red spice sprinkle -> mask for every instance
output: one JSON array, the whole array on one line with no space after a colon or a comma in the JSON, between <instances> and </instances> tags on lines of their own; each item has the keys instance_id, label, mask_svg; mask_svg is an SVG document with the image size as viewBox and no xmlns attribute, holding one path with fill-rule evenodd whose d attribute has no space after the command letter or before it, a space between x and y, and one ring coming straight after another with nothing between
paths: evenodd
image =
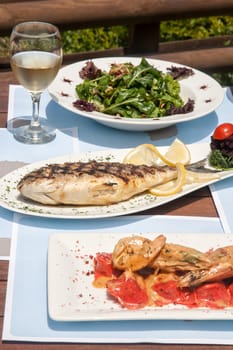
<instances>
[{"instance_id":1,"label":"red spice sprinkle","mask_svg":"<svg viewBox=\"0 0 233 350\"><path fill-rule=\"evenodd\" d=\"M86 276L89 276L94 274L94 272L92 271L88 271L87 273L86 271Z\"/></svg>"},{"instance_id":2,"label":"red spice sprinkle","mask_svg":"<svg viewBox=\"0 0 233 350\"><path fill-rule=\"evenodd\" d=\"M69 95L68 93L64 93L62 90L61 95L61 96L66 97L70 96Z\"/></svg>"},{"instance_id":3,"label":"red spice sprinkle","mask_svg":"<svg viewBox=\"0 0 233 350\"><path fill-rule=\"evenodd\" d=\"M69 83L70 83L72 82L73 81L67 78L63 78L63 81Z\"/></svg>"},{"instance_id":4,"label":"red spice sprinkle","mask_svg":"<svg viewBox=\"0 0 233 350\"><path fill-rule=\"evenodd\" d=\"M209 99L206 99L205 102L207 103L209 103L213 100Z\"/></svg>"},{"instance_id":5,"label":"red spice sprinkle","mask_svg":"<svg viewBox=\"0 0 233 350\"><path fill-rule=\"evenodd\" d=\"M204 89L203 90L207 89L208 86L207 85L204 85L200 86L200 89Z\"/></svg>"}]
</instances>

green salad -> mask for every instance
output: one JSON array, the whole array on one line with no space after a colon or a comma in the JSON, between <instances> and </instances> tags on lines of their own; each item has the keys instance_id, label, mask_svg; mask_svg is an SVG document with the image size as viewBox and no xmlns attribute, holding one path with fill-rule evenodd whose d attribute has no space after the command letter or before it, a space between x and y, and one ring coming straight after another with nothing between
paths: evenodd
<instances>
[{"instance_id":1,"label":"green salad","mask_svg":"<svg viewBox=\"0 0 233 350\"><path fill-rule=\"evenodd\" d=\"M224 170L233 169L233 124L228 122L220 124L216 127L213 134L211 138L210 146L211 150L209 158L209 162L213 167Z\"/></svg>"},{"instance_id":2,"label":"green salad","mask_svg":"<svg viewBox=\"0 0 233 350\"><path fill-rule=\"evenodd\" d=\"M82 71L83 82L76 86L76 92L79 98L73 105L80 109L90 111L96 110L103 113L113 115L129 118L158 118L174 114L187 113L193 110L194 101L190 100L185 104L180 95L180 83L169 73L164 73L150 65L146 59L142 58L140 64L136 66L130 63L112 64L109 72L99 70L92 64L92 68L89 62L89 72L94 71L94 74L87 74L84 78L84 73Z\"/></svg>"},{"instance_id":3,"label":"green salad","mask_svg":"<svg viewBox=\"0 0 233 350\"><path fill-rule=\"evenodd\" d=\"M216 149L214 150L212 150L209 157L209 161L212 166L218 169L228 170L229 169L233 169L233 157L231 156L224 156L221 151L222 150Z\"/></svg>"}]
</instances>

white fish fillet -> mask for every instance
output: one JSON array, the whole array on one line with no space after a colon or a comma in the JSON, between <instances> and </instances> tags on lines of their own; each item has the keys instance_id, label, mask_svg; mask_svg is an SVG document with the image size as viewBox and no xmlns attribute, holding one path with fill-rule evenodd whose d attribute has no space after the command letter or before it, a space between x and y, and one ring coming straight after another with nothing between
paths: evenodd
<instances>
[{"instance_id":1,"label":"white fish fillet","mask_svg":"<svg viewBox=\"0 0 233 350\"><path fill-rule=\"evenodd\" d=\"M176 168L171 168L167 166L159 167L140 165L125 164L116 162L101 162L91 161L86 163L82 162L67 163L61 164L51 164L34 171L24 176L18 184L18 189L23 196L37 202L48 205L59 205L63 204L72 205L107 205L124 201L155 186L166 182L177 177L177 172Z\"/></svg>"}]
</instances>

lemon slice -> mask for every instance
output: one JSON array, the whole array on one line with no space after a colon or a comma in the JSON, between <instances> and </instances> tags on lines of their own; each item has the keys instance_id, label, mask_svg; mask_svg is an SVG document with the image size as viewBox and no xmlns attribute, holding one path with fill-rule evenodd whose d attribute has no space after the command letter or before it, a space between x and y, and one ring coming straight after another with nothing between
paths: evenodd
<instances>
[{"instance_id":1,"label":"lemon slice","mask_svg":"<svg viewBox=\"0 0 233 350\"><path fill-rule=\"evenodd\" d=\"M187 170L186 171L186 184L201 183L211 181L217 179L221 178L220 177L217 173L200 173L194 172Z\"/></svg>"},{"instance_id":2,"label":"lemon slice","mask_svg":"<svg viewBox=\"0 0 233 350\"><path fill-rule=\"evenodd\" d=\"M169 162L174 164L178 163L182 163L184 165L186 165L190 163L191 157L190 152L186 145L180 140L176 138L170 146L164 156L164 157L167 161L167 165L168 163Z\"/></svg>"},{"instance_id":3,"label":"lemon slice","mask_svg":"<svg viewBox=\"0 0 233 350\"><path fill-rule=\"evenodd\" d=\"M176 164L177 174L178 172L177 177L175 180L172 180L164 184L159 185L150 189L149 192L154 195L157 196L167 196L175 194L181 191L186 181L186 170L183 164L182 163L178 163Z\"/></svg>"},{"instance_id":4,"label":"lemon slice","mask_svg":"<svg viewBox=\"0 0 233 350\"><path fill-rule=\"evenodd\" d=\"M127 154L123 160L123 163L128 163L138 165L142 165L142 164L150 166L155 165L159 165L159 163L161 163L162 156L157 148L152 144L142 144L134 148Z\"/></svg>"},{"instance_id":5,"label":"lemon slice","mask_svg":"<svg viewBox=\"0 0 233 350\"><path fill-rule=\"evenodd\" d=\"M190 163L191 156L189 150L183 142L178 139L175 139L168 149L165 155L161 154L157 147L152 144L142 144L134 148L127 154L123 160L123 163L129 163L137 165L141 165L142 164L150 166L153 165L160 165L164 164L175 167L178 162L186 165Z\"/></svg>"}]
</instances>

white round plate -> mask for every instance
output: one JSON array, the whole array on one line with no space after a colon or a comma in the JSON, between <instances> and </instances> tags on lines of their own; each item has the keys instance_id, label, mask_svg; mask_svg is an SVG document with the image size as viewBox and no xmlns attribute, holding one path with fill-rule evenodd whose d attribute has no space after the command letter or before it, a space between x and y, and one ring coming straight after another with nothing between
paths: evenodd
<instances>
[{"instance_id":1,"label":"white round plate","mask_svg":"<svg viewBox=\"0 0 233 350\"><path fill-rule=\"evenodd\" d=\"M78 97L75 90L76 85L84 81L79 77L79 73L88 60L84 60L65 67L60 70L56 78L50 86L48 90L53 100L63 107L81 116L93 119L98 122L107 126L114 128L131 131L146 131L160 129L179 123L188 121L202 117L212 112L222 103L224 96L224 91L218 82L206 74L195 69L193 69L194 74L186 78L179 80L181 87L181 96L185 102L190 98L195 101L194 111L184 114L178 114L170 116L162 117L158 119L144 118L140 120L113 116L95 111L91 112L82 111L73 106L73 102L77 100ZM92 60L95 65L102 70L109 71L111 63L123 63L130 62L134 65L140 64L141 58L131 57L111 57L107 58L100 58ZM167 69L173 66L178 67L183 67L185 66L173 62L151 59L146 58L148 62L160 71L167 73Z\"/></svg>"},{"instance_id":2,"label":"white round plate","mask_svg":"<svg viewBox=\"0 0 233 350\"><path fill-rule=\"evenodd\" d=\"M219 177L207 182L196 183L188 184L183 187L182 191L176 194L164 197L156 197L146 192L135 196L128 200L116 204L99 206L77 206L63 205L55 206L43 205L23 198L17 189L17 185L23 176L32 171L48 164L55 163L73 162L78 161L87 162L91 160L111 162L115 161L122 162L122 160L129 151L129 149L123 149L121 150L112 150L68 155L37 162L17 169L1 178L0 181L0 206L13 211L29 215L52 218L73 219L81 219L102 218L126 215L139 212L162 205L176 199L205 186L223 179L233 176L233 171L225 171L218 173ZM187 145L191 155L191 162L195 162L204 158L210 153L209 143L201 143ZM159 147L159 151L164 154L168 147Z\"/></svg>"}]
</instances>

